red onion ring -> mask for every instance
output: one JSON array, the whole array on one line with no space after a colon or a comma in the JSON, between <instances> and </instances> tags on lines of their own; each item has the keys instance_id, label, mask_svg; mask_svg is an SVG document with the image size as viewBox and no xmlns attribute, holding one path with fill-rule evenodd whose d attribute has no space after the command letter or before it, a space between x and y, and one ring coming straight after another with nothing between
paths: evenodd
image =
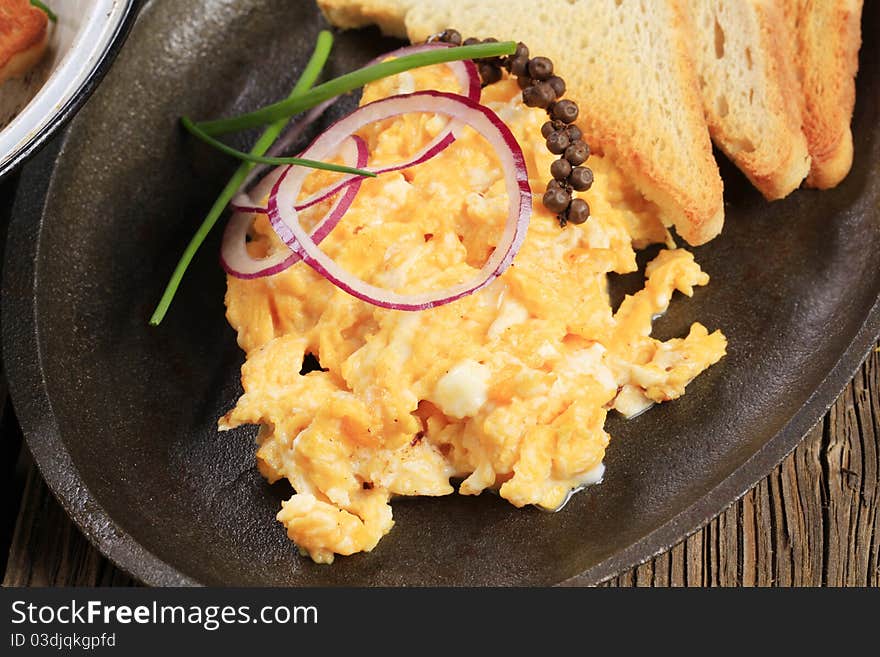
<instances>
[{"instance_id":1,"label":"red onion ring","mask_svg":"<svg viewBox=\"0 0 880 657\"><path fill-rule=\"evenodd\" d=\"M295 203L308 172L306 168L286 166L282 171L269 196L268 217L277 234L303 261L336 286L359 299L384 308L410 311L427 309L455 301L488 285L508 268L524 240L532 210L532 201L526 164L520 147L510 130L493 111L467 97L436 91L424 91L383 99L363 106L338 122L316 139L303 155L315 159L328 158L343 140L365 125L392 117L414 112L443 114L476 130L490 143L498 155L504 172L509 202L509 216L499 243L477 275L472 279L441 291L415 294L401 294L373 286L345 271L323 252L300 225Z\"/></svg>"},{"instance_id":2,"label":"red onion ring","mask_svg":"<svg viewBox=\"0 0 880 657\"><path fill-rule=\"evenodd\" d=\"M230 219L226 227L221 248L221 265L228 274L241 279L252 279L271 275L281 272L300 260L300 256L292 251L280 251L264 258L254 258L247 253L246 242L247 233L253 221L253 214L265 213L265 209L254 209L250 211L237 211ZM360 188L364 177L358 177L352 184L348 185L324 217L316 224L309 237L318 245L336 226L352 204ZM342 145L346 147L345 160L352 166L360 167L365 166L368 159L368 150L364 140L353 134L350 140L344 141Z\"/></svg>"},{"instance_id":3,"label":"red onion ring","mask_svg":"<svg viewBox=\"0 0 880 657\"><path fill-rule=\"evenodd\" d=\"M258 213L265 213L266 209L254 202L253 198L263 198L277 179L277 173L268 186L258 184L254 189L249 192L247 190L251 183L264 171L273 165L267 164L257 164L249 171L229 205L235 212ZM285 131L266 152L266 156L273 157L280 156L287 151L291 144L295 143L302 135L335 101L336 96L314 107L301 119ZM263 178L263 180L273 175L274 171ZM330 193L320 200L324 200L334 193ZM261 190L266 190L261 194L257 193Z\"/></svg>"},{"instance_id":4,"label":"red onion ring","mask_svg":"<svg viewBox=\"0 0 880 657\"><path fill-rule=\"evenodd\" d=\"M442 132L411 158L403 163L381 167L359 167L378 175L414 167L432 158L447 148L454 140L455 122L453 121ZM452 70L460 85L462 93L475 102L479 102L481 95L481 79L476 65L469 59L444 63ZM300 211L319 203L336 194L344 187L353 183L359 176L348 174L327 187L298 202L295 208ZM229 204L235 212L266 213L266 208L258 205L253 199L263 197L265 193L258 195L257 190L264 190L265 186L259 185L252 194L240 193ZM379 63L388 59L440 48L450 47L450 44L434 42L404 47L382 55L371 61L368 65ZM304 128L315 120L336 98L332 98L315 108L299 123ZM267 175L270 180L270 187L277 179L278 169ZM249 180L242 184L242 190Z\"/></svg>"},{"instance_id":5,"label":"red onion ring","mask_svg":"<svg viewBox=\"0 0 880 657\"><path fill-rule=\"evenodd\" d=\"M377 175L410 168L430 160L444 150L455 141L453 127L437 136L411 159L403 163L381 167L366 167L363 169ZM336 193L345 186L352 184L353 180L362 177L347 173L342 179L324 189L304 199L297 204L296 209L301 211L323 201L328 197Z\"/></svg>"},{"instance_id":6,"label":"red onion ring","mask_svg":"<svg viewBox=\"0 0 880 657\"><path fill-rule=\"evenodd\" d=\"M446 63L457 77L462 89L462 94L475 101L480 101L482 84L478 69L472 60L460 60ZM452 47L452 44L440 42L432 42L406 46L379 56L370 62L368 66L381 63L390 58L397 58L408 55L440 48Z\"/></svg>"}]
</instances>

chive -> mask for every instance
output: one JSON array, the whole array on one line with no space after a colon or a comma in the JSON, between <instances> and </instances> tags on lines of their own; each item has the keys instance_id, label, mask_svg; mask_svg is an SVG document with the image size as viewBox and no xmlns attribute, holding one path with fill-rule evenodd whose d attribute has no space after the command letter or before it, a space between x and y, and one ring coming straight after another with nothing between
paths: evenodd
<instances>
[{"instance_id":1,"label":"chive","mask_svg":"<svg viewBox=\"0 0 880 657\"><path fill-rule=\"evenodd\" d=\"M408 70L440 63L469 59L476 59L513 54L516 49L516 42L508 41L444 48L408 55L362 68L319 85L307 93L268 105L258 110L230 118L201 122L196 125L210 137L248 129L298 114L327 100L359 88L370 82Z\"/></svg>"},{"instance_id":2,"label":"chive","mask_svg":"<svg viewBox=\"0 0 880 657\"><path fill-rule=\"evenodd\" d=\"M43 11L47 16L49 20L53 22L57 22L58 17L52 10L39 0L30 0L30 4L35 7Z\"/></svg>"},{"instance_id":3,"label":"chive","mask_svg":"<svg viewBox=\"0 0 880 657\"><path fill-rule=\"evenodd\" d=\"M313 160L295 157L267 157L239 151L207 135L194 124L189 118L184 116L180 119L183 126L193 135L224 153L253 164L284 165L289 164L330 171L369 177L377 177L375 173L365 170Z\"/></svg>"},{"instance_id":4,"label":"chive","mask_svg":"<svg viewBox=\"0 0 880 657\"><path fill-rule=\"evenodd\" d=\"M243 162L227 183L183 253L149 322L150 326L158 326L165 316L185 273L195 254L253 166L251 162ZM309 90L314 84L329 57L333 41L332 33L323 30L319 35L314 51L301 76L288 97L295 98ZM265 153L288 123L288 118L283 118L269 125L252 148L250 154L259 156Z\"/></svg>"}]
</instances>

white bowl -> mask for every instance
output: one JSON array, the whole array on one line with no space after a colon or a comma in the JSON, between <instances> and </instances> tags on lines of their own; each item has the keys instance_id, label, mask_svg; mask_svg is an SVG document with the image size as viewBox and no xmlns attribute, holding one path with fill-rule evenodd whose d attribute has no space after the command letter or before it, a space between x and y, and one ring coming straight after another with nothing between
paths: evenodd
<instances>
[{"instance_id":1,"label":"white bowl","mask_svg":"<svg viewBox=\"0 0 880 657\"><path fill-rule=\"evenodd\" d=\"M46 54L40 64L26 78L10 80L0 86L0 143L0 178L21 163L51 136L82 105L101 77L121 44L136 13L137 0L46 0L58 17L57 23L49 23L50 35Z\"/></svg>"}]
</instances>

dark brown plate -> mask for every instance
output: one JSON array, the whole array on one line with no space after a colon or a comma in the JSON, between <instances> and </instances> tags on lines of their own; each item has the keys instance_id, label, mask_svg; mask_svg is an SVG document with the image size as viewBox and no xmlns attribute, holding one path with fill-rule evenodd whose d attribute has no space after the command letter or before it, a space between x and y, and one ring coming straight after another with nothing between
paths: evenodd
<instances>
[{"instance_id":1,"label":"dark brown plate","mask_svg":"<svg viewBox=\"0 0 880 657\"><path fill-rule=\"evenodd\" d=\"M175 121L182 112L201 118L225 115L283 95L302 66L322 22L312 4L258 0L240 3L168 2L148 4L114 68L64 137L24 170L9 238L3 292L3 346L13 399L30 447L52 489L91 540L120 566L149 584L329 585L514 584L596 583L665 549L714 516L763 476L793 448L844 387L880 331L880 213L877 33L880 7L868 2L855 119L856 166L841 186L828 192L799 191L783 202L768 204L726 164L727 224L721 237L695 251L713 280L690 300L678 297L656 330L664 337L682 334L695 319L727 333L730 355L691 384L687 395L628 422L611 418L606 482L578 495L558 514L516 509L492 495L399 501L394 504L396 527L375 549L322 567L300 557L273 516L290 489L266 484L254 466L253 428L219 435L215 422L238 398L241 354L223 315L224 276L217 263L218 235L198 257L165 324L150 330L146 321L182 248L234 164L184 139ZM339 35L331 72L336 75L395 45L369 31Z\"/></svg>"}]
</instances>

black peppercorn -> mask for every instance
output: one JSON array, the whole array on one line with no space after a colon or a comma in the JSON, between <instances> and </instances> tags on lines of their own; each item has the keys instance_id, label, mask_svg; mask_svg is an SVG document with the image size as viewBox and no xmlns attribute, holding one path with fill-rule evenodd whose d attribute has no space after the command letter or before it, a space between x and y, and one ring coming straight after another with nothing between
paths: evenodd
<instances>
[{"instance_id":1,"label":"black peppercorn","mask_svg":"<svg viewBox=\"0 0 880 657\"><path fill-rule=\"evenodd\" d=\"M552 87L544 82L536 82L532 85L524 89L522 95L524 104L530 107L537 107L546 109L556 99Z\"/></svg>"},{"instance_id":2,"label":"black peppercorn","mask_svg":"<svg viewBox=\"0 0 880 657\"><path fill-rule=\"evenodd\" d=\"M508 62L510 73L516 76L528 76L528 57L517 56L509 59Z\"/></svg>"},{"instance_id":3,"label":"black peppercorn","mask_svg":"<svg viewBox=\"0 0 880 657\"><path fill-rule=\"evenodd\" d=\"M553 107L553 118L568 124L573 122L577 119L579 111L577 106L572 100L561 100Z\"/></svg>"},{"instance_id":4,"label":"black peppercorn","mask_svg":"<svg viewBox=\"0 0 880 657\"><path fill-rule=\"evenodd\" d=\"M555 213L563 213L571 201L571 197L570 193L563 189L548 189L543 196L543 203L548 210Z\"/></svg>"},{"instance_id":5,"label":"black peppercorn","mask_svg":"<svg viewBox=\"0 0 880 657\"><path fill-rule=\"evenodd\" d=\"M561 158L556 160L551 164L550 171L555 180L565 180L572 173L572 165L565 159Z\"/></svg>"},{"instance_id":6,"label":"black peppercorn","mask_svg":"<svg viewBox=\"0 0 880 657\"><path fill-rule=\"evenodd\" d=\"M524 90L532 85L533 81L526 76L518 76L517 79L517 83L520 88Z\"/></svg>"},{"instance_id":7,"label":"black peppercorn","mask_svg":"<svg viewBox=\"0 0 880 657\"><path fill-rule=\"evenodd\" d=\"M577 126L573 125L568 125L565 129L567 134L569 138L572 143L576 142L582 138L582 132Z\"/></svg>"},{"instance_id":8,"label":"black peppercorn","mask_svg":"<svg viewBox=\"0 0 880 657\"><path fill-rule=\"evenodd\" d=\"M519 42L516 47L515 51L514 56L518 58L521 57L528 59L529 55L529 49L523 42Z\"/></svg>"},{"instance_id":9,"label":"black peppercorn","mask_svg":"<svg viewBox=\"0 0 880 657\"><path fill-rule=\"evenodd\" d=\"M566 211L565 218L568 222L578 225L586 222L590 215L590 208L585 200L578 198L574 198L570 203Z\"/></svg>"},{"instance_id":10,"label":"black peppercorn","mask_svg":"<svg viewBox=\"0 0 880 657\"><path fill-rule=\"evenodd\" d=\"M578 140L567 147L564 157L573 165L576 166L581 164L589 158L590 152L588 145L582 140Z\"/></svg>"},{"instance_id":11,"label":"black peppercorn","mask_svg":"<svg viewBox=\"0 0 880 657\"><path fill-rule=\"evenodd\" d=\"M501 72L497 67L487 63L481 63L477 65L482 82L482 86L487 86L498 82L501 78Z\"/></svg>"},{"instance_id":12,"label":"black peppercorn","mask_svg":"<svg viewBox=\"0 0 880 657\"><path fill-rule=\"evenodd\" d=\"M545 57L535 57L530 60L528 66L528 74L534 79L541 80L545 80L553 74L553 66L552 61Z\"/></svg>"},{"instance_id":13,"label":"black peppercorn","mask_svg":"<svg viewBox=\"0 0 880 657\"><path fill-rule=\"evenodd\" d=\"M591 188L594 179L592 170L587 167L578 166L573 168L567 179L568 184L570 184L572 188L578 191L586 191Z\"/></svg>"},{"instance_id":14,"label":"black peppercorn","mask_svg":"<svg viewBox=\"0 0 880 657\"><path fill-rule=\"evenodd\" d=\"M560 181L555 179L551 179L546 186L546 190L555 190L564 189L564 184Z\"/></svg>"},{"instance_id":15,"label":"black peppercorn","mask_svg":"<svg viewBox=\"0 0 880 657\"><path fill-rule=\"evenodd\" d=\"M565 81L560 77L555 75L547 78L546 82L551 85L554 90L556 94L557 98L561 98L565 94L566 88Z\"/></svg>"},{"instance_id":16,"label":"black peppercorn","mask_svg":"<svg viewBox=\"0 0 880 657\"><path fill-rule=\"evenodd\" d=\"M542 125L541 129L542 137L546 138L553 132L558 129L557 128L552 121L547 121Z\"/></svg>"},{"instance_id":17,"label":"black peppercorn","mask_svg":"<svg viewBox=\"0 0 880 657\"><path fill-rule=\"evenodd\" d=\"M478 38L471 37L466 39L462 42L462 45L468 46L473 45L477 45L481 42Z\"/></svg>"},{"instance_id":18,"label":"black peppercorn","mask_svg":"<svg viewBox=\"0 0 880 657\"><path fill-rule=\"evenodd\" d=\"M457 30L453 29L448 29L440 34L439 40L442 42L449 43L453 45L460 45L462 42L462 36Z\"/></svg>"},{"instance_id":19,"label":"black peppercorn","mask_svg":"<svg viewBox=\"0 0 880 657\"><path fill-rule=\"evenodd\" d=\"M551 153L559 155L563 154L570 143L566 134L562 131L555 131L546 138L546 147Z\"/></svg>"}]
</instances>

